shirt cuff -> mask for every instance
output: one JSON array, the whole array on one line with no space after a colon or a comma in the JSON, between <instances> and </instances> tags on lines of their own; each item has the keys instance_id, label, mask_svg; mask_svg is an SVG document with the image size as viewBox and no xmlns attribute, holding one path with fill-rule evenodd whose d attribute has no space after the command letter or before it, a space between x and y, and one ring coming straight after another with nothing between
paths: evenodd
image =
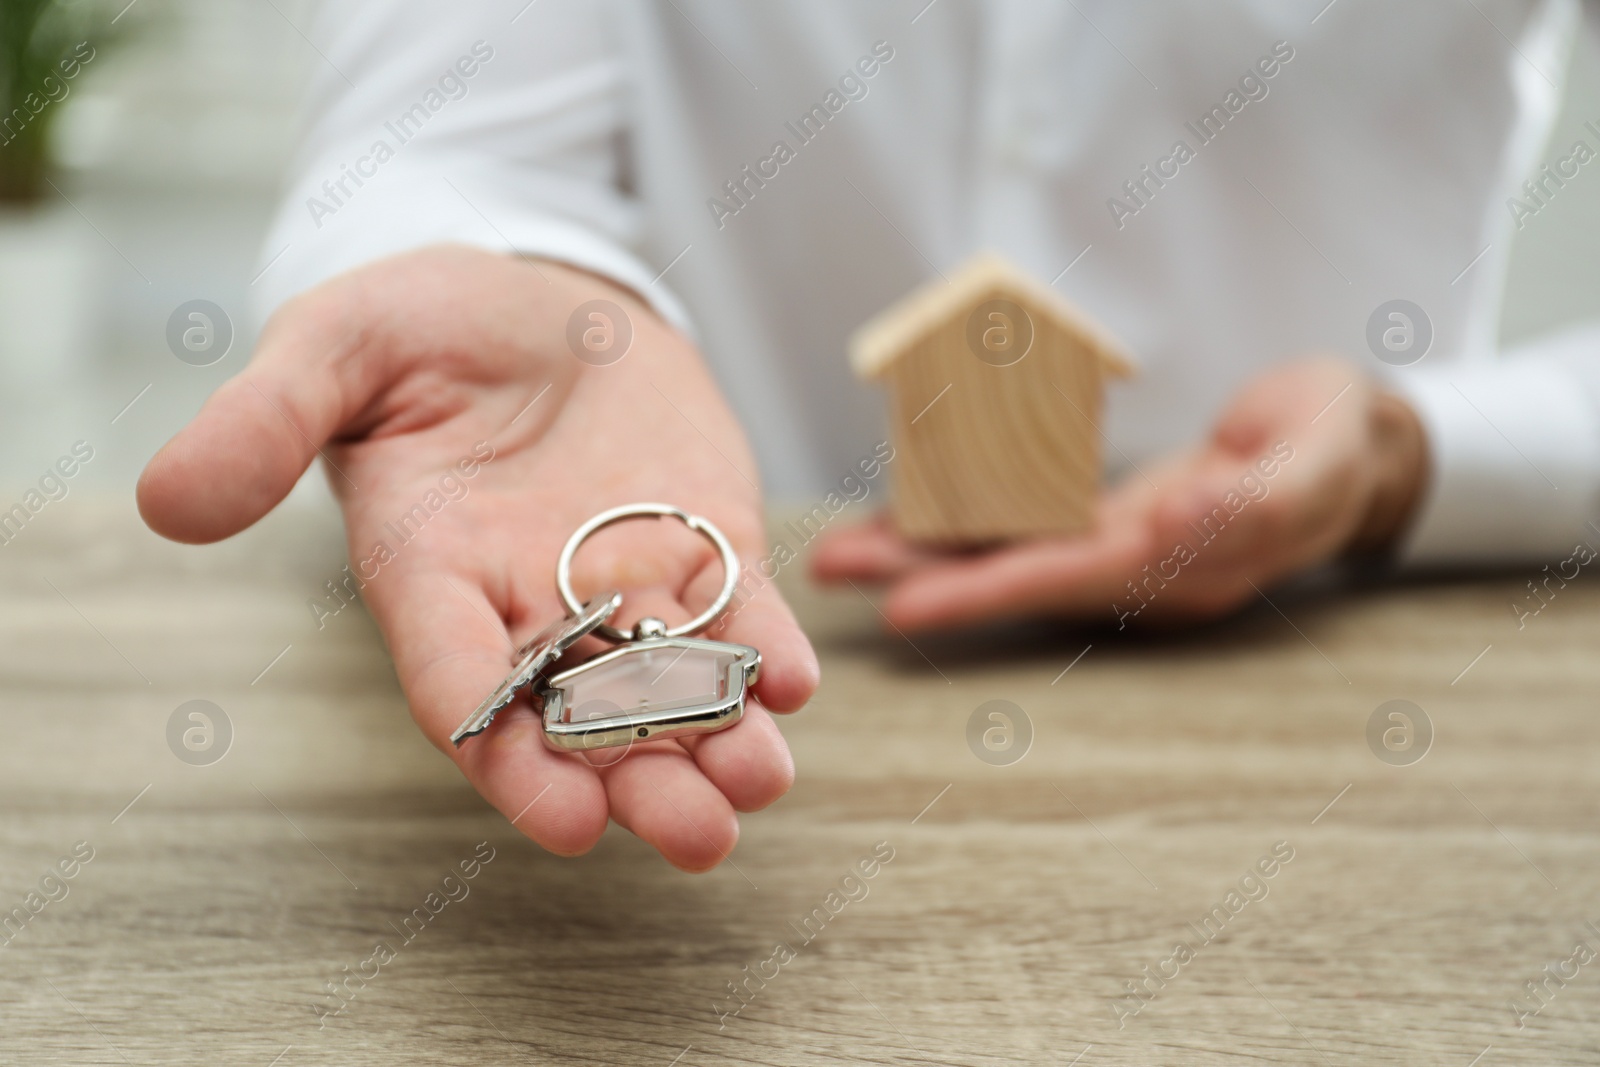
<instances>
[{"instance_id":1,"label":"shirt cuff","mask_svg":"<svg viewBox=\"0 0 1600 1067\"><path fill-rule=\"evenodd\" d=\"M1397 563L1414 568L1468 564L1527 562L1566 556L1578 540L1589 541L1600 482L1600 418L1578 377L1560 363L1531 356L1469 366L1417 368L1394 375L1388 385L1412 404L1424 428L1430 459L1429 488L1398 555Z\"/></svg>"},{"instance_id":2,"label":"shirt cuff","mask_svg":"<svg viewBox=\"0 0 1600 1067\"><path fill-rule=\"evenodd\" d=\"M434 244L451 243L562 262L595 273L633 291L674 328L692 336L692 324L681 302L659 282L659 273L627 247L637 227L632 211L620 209L610 199L597 197L586 183L554 173L512 175L491 161L453 155L418 161L394 160L359 188L346 179L343 192L318 184L317 174L342 175L338 164L309 167L284 200L263 249L253 308L259 326L285 300L334 276L379 259ZM573 204L570 216L550 212L549 203Z\"/></svg>"}]
</instances>

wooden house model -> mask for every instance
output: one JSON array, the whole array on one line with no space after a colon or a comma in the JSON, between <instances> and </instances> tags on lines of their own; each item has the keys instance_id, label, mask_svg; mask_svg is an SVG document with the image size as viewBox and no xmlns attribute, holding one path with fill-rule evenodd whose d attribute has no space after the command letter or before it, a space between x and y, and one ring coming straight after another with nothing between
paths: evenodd
<instances>
[{"instance_id":1,"label":"wooden house model","mask_svg":"<svg viewBox=\"0 0 1600 1067\"><path fill-rule=\"evenodd\" d=\"M976 257L946 282L932 282L879 314L852 337L850 358L858 376L887 383L895 457L891 471L891 512L900 533L919 543L955 546L1086 532L1091 524L1101 471L1100 424L1105 378L1131 376L1135 366L1116 340L1064 297L997 256Z\"/></svg>"}]
</instances>

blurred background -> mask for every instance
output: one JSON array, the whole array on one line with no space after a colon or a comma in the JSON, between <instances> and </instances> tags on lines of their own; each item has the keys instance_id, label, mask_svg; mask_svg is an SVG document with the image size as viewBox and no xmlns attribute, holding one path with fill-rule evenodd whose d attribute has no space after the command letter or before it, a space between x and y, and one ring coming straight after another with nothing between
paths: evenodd
<instances>
[{"instance_id":1,"label":"blurred background","mask_svg":"<svg viewBox=\"0 0 1600 1067\"><path fill-rule=\"evenodd\" d=\"M29 16L36 16L33 32L90 42L95 54L31 123L42 128L43 181L13 176L29 170L33 146L21 138L0 146L0 497L7 508L79 439L88 441L96 453L71 486L130 489L142 465L220 382L244 365L253 341L248 295L262 241L293 144L301 89L319 55L303 32L311 22L315 0L90 0L48 5L36 0L0 0L0 47L9 57L19 51ZM207 367L176 359L166 341L167 320L178 306L194 299L208 299L226 310L237 331L228 355ZM22 85L8 86L2 114L10 115L38 85L43 69Z\"/></svg>"},{"instance_id":2,"label":"blurred background","mask_svg":"<svg viewBox=\"0 0 1600 1067\"><path fill-rule=\"evenodd\" d=\"M71 49L87 39L94 54L17 137L0 147L0 508L9 507L77 440L89 441L96 455L70 485L129 491L144 462L221 381L244 365L257 330L248 311L250 287L272 252L260 247L295 140L301 88L321 58L312 31L315 0L88 0L51 5L38 0L0 0L0 51L11 68L26 70L25 34L56 33ZM1594 310L1600 280L1600 168L1588 167L1516 237L1502 340L1515 341ZM176 309L192 300L208 300L225 311L236 332L226 356L199 367L177 358L167 342L168 322ZM1600 48L1586 38L1574 66L1552 143L1565 146L1582 135L1585 120L1600 120ZM0 80L5 116L38 88L25 77ZM58 22L38 29L40 15Z\"/></svg>"}]
</instances>

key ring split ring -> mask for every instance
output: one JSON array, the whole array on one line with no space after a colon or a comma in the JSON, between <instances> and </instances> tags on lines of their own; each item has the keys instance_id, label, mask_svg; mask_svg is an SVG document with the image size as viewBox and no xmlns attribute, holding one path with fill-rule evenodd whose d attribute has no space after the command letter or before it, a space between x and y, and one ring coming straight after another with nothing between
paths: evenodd
<instances>
[{"instance_id":1,"label":"key ring split ring","mask_svg":"<svg viewBox=\"0 0 1600 1067\"><path fill-rule=\"evenodd\" d=\"M613 508L596 515L578 528L566 542L557 563L556 582L559 594L569 614L575 616L582 614L583 608L571 585L571 564L577 550L586 539L600 529L625 520L641 517L675 517L710 540L718 550L725 573L722 588L713 603L698 616L686 623L666 630L663 636L676 637L692 634L710 625L732 601L738 578L739 560L731 544L720 530L706 518L688 513L674 506L657 503L639 503ZM615 642L627 642L634 636L607 623L597 626L594 631Z\"/></svg>"}]
</instances>

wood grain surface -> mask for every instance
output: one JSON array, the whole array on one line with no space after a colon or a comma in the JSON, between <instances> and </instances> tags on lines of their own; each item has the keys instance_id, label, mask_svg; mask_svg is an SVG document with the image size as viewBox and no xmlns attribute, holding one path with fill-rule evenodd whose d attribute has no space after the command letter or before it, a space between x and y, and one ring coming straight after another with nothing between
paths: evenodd
<instances>
[{"instance_id":1,"label":"wood grain surface","mask_svg":"<svg viewBox=\"0 0 1600 1067\"><path fill-rule=\"evenodd\" d=\"M1520 626L1510 606L1533 573L1324 595L1278 593L1237 621L1174 638L1043 627L980 638L905 641L856 592L808 592L795 565L783 576L821 650L825 682L810 707L784 723L800 772L791 795L746 820L733 860L707 876L682 875L615 827L588 857L557 860L518 837L414 730L371 619L352 608L317 629L306 603L344 562L334 518L286 510L224 546L165 545L139 526L130 504L73 497L0 550L5 741L0 779L0 913L24 909L0 956L0 1061L9 1064L814 1064L1593 1064L1600 1061L1600 962L1576 963L1577 942L1600 948L1600 756L1600 592L1580 577ZM1390 699L1415 701L1435 728L1431 751L1409 767L1382 763L1365 740L1369 717ZM233 727L227 755L203 767L180 762L167 743L168 718L190 699L215 701ZM1034 736L1020 761L991 766L968 746L969 719L995 699L1022 708ZM392 954L324 1025L325 984L366 968L380 941ZM1165 969L1180 939L1193 955L1130 1002L1125 983ZM1276 847L1294 858L1245 885L1257 899L1226 897ZM48 875L81 841L94 853L68 880ZM866 880L850 873L874 848L893 857ZM728 984L764 971L736 1015ZM1195 931L1219 903L1227 920L1209 941ZM445 876L491 851L470 880Z\"/></svg>"}]
</instances>

